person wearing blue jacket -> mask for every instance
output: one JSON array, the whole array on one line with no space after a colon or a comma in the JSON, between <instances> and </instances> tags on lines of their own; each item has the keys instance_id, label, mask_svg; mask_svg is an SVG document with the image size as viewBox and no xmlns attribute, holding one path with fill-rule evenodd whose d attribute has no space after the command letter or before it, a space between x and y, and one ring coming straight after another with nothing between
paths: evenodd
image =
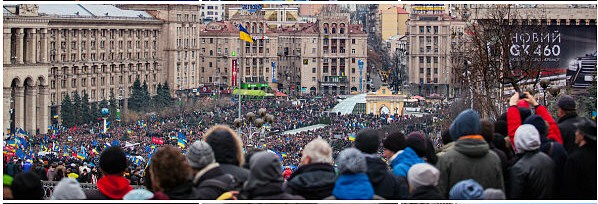
<instances>
[{"instance_id":1,"label":"person wearing blue jacket","mask_svg":"<svg viewBox=\"0 0 598 204\"><path fill-rule=\"evenodd\" d=\"M331 196L324 199L327 200L368 200L377 199L375 200L384 199L379 196L375 195L374 188L370 182L367 173L367 167L365 155L355 148L348 148L342 151L341 151L336 161L338 168L339 175L335 183Z\"/></svg>"},{"instance_id":2,"label":"person wearing blue jacket","mask_svg":"<svg viewBox=\"0 0 598 204\"><path fill-rule=\"evenodd\" d=\"M405 147L405 136L399 131L389 134L383 141L384 152L384 156L388 159L389 164L392 169L392 173L397 176L406 177L409 170L412 165L420 163L424 163L424 160L420 158L417 154L413 149L409 147Z\"/></svg>"}]
</instances>

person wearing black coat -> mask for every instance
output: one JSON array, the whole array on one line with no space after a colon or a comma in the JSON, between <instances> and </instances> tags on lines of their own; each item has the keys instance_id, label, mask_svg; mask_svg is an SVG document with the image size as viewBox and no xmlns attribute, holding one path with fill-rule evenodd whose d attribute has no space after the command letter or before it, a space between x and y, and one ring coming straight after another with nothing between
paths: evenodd
<instances>
[{"instance_id":1,"label":"person wearing black coat","mask_svg":"<svg viewBox=\"0 0 598 204\"><path fill-rule=\"evenodd\" d=\"M202 141L196 141L190 146L186 155L187 161L192 168L193 174L193 185L198 197L194 199L205 200L214 200L224 193L230 191L236 186L236 182L234 178L231 174L224 174L222 170L219 168L219 164L215 162L214 154L210 145Z\"/></svg>"},{"instance_id":2,"label":"person wearing black coat","mask_svg":"<svg viewBox=\"0 0 598 204\"><path fill-rule=\"evenodd\" d=\"M243 184L247 179L249 174L249 170L242 167L245 162L245 158L242 147L242 142L233 130L226 126L220 125L216 125L209 129L205 134L204 139L211 147L215 157L215 159L223 173L234 175L237 185L234 190L241 190Z\"/></svg>"},{"instance_id":3,"label":"person wearing black coat","mask_svg":"<svg viewBox=\"0 0 598 204\"><path fill-rule=\"evenodd\" d=\"M583 118L581 122L575 124L577 128L576 137L575 141L579 148L579 150L569 155L565 164L563 178L563 194L565 199L572 199L593 200L597 200L597 165L596 126L596 122L586 118Z\"/></svg>"},{"instance_id":4,"label":"person wearing black coat","mask_svg":"<svg viewBox=\"0 0 598 204\"><path fill-rule=\"evenodd\" d=\"M242 199L261 200L304 200L303 196L294 195L284 192L282 188L284 181L280 167L281 165L280 161L277 155L271 152L266 151L262 151L254 154L250 159L250 173L247 181L243 184L243 189L238 196Z\"/></svg>"},{"instance_id":5,"label":"person wearing black coat","mask_svg":"<svg viewBox=\"0 0 598 204\"><path fill-rule=\"evenodd\" d=\"M541 143L539 134L535 127L528 124L523 124L516 131L514 139L515 146L517 153L521 154L520 159L514 164L510 170L510 185L507 196L511 199L550 199L554 196L555 182L555 165L553 160L547 155L539 150Z\"/></svg>"},{"instance_id":6,"label":"person wearing black coat","mask_svg":"<svg viewBox=\"0 0 598 204\"><path fill-rule=\"evenodd\" d=\"M575 138L576 128L573 124L579 122L582 118L577 116L575 100L570 96L566 95L561 97L557 103L557 116L559 117L558 122L558 126L560 130L561 136L563 140L563 145L569 154L573 153L578 147L575 143Z\"/></svg>"},{"instance_id":7,"label":"person wearing black coat","mask_svg":"<svg viewBox=\"0 0 598 204\"><path fill-rule=\"evenodd\" d=\"M367 175L374 188L375 194L389 200L407 199L408 195L408 189L407 180L405 177L395 176L390 171L387 164L377 155L378 148L380 144L380 137L382 134L377 130L366 128L357 133L355 141L355 147L365 154L367 166Z\"/></svg>"},{"instance_id":8,"label":"person wearing black coat","mask_svg":"<svg viewBox=\"0 0 598 204\"><path fill-rule=\"evenodd\" d=\"M332 165L332 150L329 144L322 139L319 138L312 141L306 145L302 152L301 164L297 170L290 176L286 184L285 191L290 194L301 196L308 200L321 200L331 195L335 185L336 177L334 168Z\"/></svg>"}]
</instances>

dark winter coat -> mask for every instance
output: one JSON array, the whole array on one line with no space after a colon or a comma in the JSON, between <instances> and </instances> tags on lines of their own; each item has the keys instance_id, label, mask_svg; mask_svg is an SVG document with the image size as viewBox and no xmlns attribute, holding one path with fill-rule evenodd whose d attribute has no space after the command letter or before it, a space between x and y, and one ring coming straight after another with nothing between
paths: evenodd
<instances>
[{"instance_id":1,"label":"dark winter coat","mask_svg":"<svg viewBox=\"0 0 598 204\"><path fill-rule=\"evenodd\" d=\"M230 174L224 174L220 168L216 167L207 171L206 173L199 177L197 181L194 181L194 186L196 193L199 197L193 198L200 200L214 200L224 193L232 190L236 185L235 177Z\"/></svg>"},{"instance_id":2,"label":"dark winter coat","mask_svg":"<svg viewBox=\"0 0 598 204\"><path fill-rule=\"evenodd\" d=\"M572 113L574 114L568 114L558 119L558 126L560 130L563 141L563 144L568 154L572 154L576 149L578 149L577 145L575 143L575 133L577 129L573 124L579 122L581 118L582 117L578 117L576 113Z\"/></svg>"},{"instance_id":3,"label":"dark winter coat","mask_svg":"<svg viewBox=\"0 0 598 204\"><path fill-rule=\"evenodd\" d=\"M366 157L367 169L367 173L368 177L374 188L375 194L380 196L386 199L393 200L406 199L408 196L408 186L405 177L401 177L393 175L388 168L387 164L383 162L380 158L376 156L368 155Z\"/></svg>"},{"instance_id":4,"label":"dark winter coat","mask_svg":"<svg viewBox=\"0 0 598 204\"><path fill-rule=\"evenodd\" d=\"M439 190L434 186L422 186L412 191L408 199L419 200L442 200L446 199L446 198L442 196Z\"/></svg>"},{"instance_id":5,"label":"dark winter coat","mask_svg":"<svg viewBox=\"0 0 598 204\"><path fill-rule=\"evenodd\" d=\"M242 188L242 184L246 181L249 175L249 170L233 164L219 163L219 167L224 174L230 174L234 176L237 184L238 184L235 188L236 190L240 190Z\"/></svg>"},{"instance_id":6,"label":"dark winter coat","mask_svg":"<svg viewBox=\"0 0 598 204\"><path fill-rule=\"evenodd\" d=\"M436 166L440 172L440 175L438 187L443 196L447 197L450 190L455 184L462 180L473 179L479 183L484 188L496 188L504 191L504 185L501 162L499 157L493 152L489 150L489 145L484 141L483 137L478 135L479 139L461 139L457 141L453 149L449 150L447 153L440 157Z\"/></svg>"},{"instance_id":7,"label":"dark winter coat","mask_svg":"<svg viewBox=\"0 0 598 204\"><path fill-rule=\"evenodd\" d=\"M284 192L282 189L282 184L280 183L269 183L265 185L247 192L247 199L256 200L304 200L303 196L293 195Z\"/></svg>"},{"instance_id":8,"label":"dark winter coat","mask_svg":"<svg viewBox=\"0 0 598 204\"><path fill-rule=\"evenodd\" d=\"M196 199L200 197L199 192L193 187L193 183L190 179L189 181L182 183L175 187L164 191L162 192L167 195L169 199L174 200L185 200Z\"/></svg>"},{"instance_id":9,"label":"dark winter coat","mask_svg":"<svg viewBox=\"0 0 598 204\"><path fill-rule=\"evenodd\" d=\"M553 199L561 199L562 197L563 189L562 180L564 172L563 172L568 155L565 149L562 145L557 142L550 140L543 140L546 138L542 138L542 144L540 148L541 151L549 156L553 161L555 165L555 177L556 179L554 184L555 190L554 188L555 195L554 193Z\"/></svg>"},{"instance_id":10,"label":"dark winter coat","mask_svg":"<svg viewBox=\"0 0 598 204\"><path fill-rule=\"evenodd\" d=\"M565 165L563 177L563 194L566 199L597 200L597 173L597 152L595 142L593 145L589 144L586 144L577 151L569 155Z\"/></svg>"},{"instance_id":11,"label":"dark winter coat","mask_svg":"<svg viewBox=\"0 0 598 204\"><path fill-rule=\"evenodd\" d=\"M555 165L552 159L544 153L537 150L536 151L526 152L511 168L509 173L510 175L508 197L511 199L550 199L554 194L555 169Z\"/></svg>"},{"instance_id":12,"label":"dark winter coat","mask_svg":"<svg viewBox=\"0 0 598 204\"><path fill-rule=\"evenodd\" d=\"M335 184L336 177L334 168L332 165L323 163L317 163L313 164L309 164L301 166L290 176L286 184L287 186L285 190L288 194L299 195L303 197L308 200L319 200L327 197L331 195Z\"/></svg>"}]
</instances>

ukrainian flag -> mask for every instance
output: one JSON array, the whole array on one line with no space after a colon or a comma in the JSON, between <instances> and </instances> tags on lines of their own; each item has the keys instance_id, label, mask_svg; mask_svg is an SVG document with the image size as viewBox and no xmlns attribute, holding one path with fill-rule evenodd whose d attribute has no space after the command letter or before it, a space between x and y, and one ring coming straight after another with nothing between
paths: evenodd
<instances>
[{"instance_id":1,"label":"ukrainian flag","mask_svg":"<svg viewBox=\"0 0 598 204\"><path fill-rule=\"evenodd\" d=\"M240 39L250 43L254 43L254 42L251 35L249 33L242 25L239 25L240 33Z\"/></svg>"},{"instance_id":2,"label":"ukrainian flag","mask_svg":"<svg viewBox=\"0 0 598 204\"><path fill-rule=\"evenodd\" d=\"M182 148L185 148L186 146L186 141L180 138L178 138L177 145Z\"/></svg>"},{"instance_id":3,"label":"ukrainian flag","mask_svg":"<svg viewBox=\"0 0 598 204\"><path fill-rule=\"evenodd\" d=\"M351 141L355 141L355 134L349 134L348 140L349 139Z\"/></svg>"}]
</instances>

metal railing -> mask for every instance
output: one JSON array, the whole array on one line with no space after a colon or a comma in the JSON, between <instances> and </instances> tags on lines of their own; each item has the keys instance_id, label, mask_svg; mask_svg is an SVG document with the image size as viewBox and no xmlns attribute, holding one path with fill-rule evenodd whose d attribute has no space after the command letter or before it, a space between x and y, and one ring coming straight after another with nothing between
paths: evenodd
<instances>
[{"instance_id":1,"label":"metal railing","mask_svg":"<svg viewBox=\"0 0 598 204\"><path fill-rule=\"evenodd\" d=\"M42 181L42 186L44 193L43 199L45 200L49 200L51 196L55 186L58 184L58 181ZM96 184L88 183L80 183L81 188L82 186L83 191L90 190L96 190L98 189ZM134 189L145 189L145 186L139 185L132 185L130 186Z\"/></svg>"}]
</instances>

